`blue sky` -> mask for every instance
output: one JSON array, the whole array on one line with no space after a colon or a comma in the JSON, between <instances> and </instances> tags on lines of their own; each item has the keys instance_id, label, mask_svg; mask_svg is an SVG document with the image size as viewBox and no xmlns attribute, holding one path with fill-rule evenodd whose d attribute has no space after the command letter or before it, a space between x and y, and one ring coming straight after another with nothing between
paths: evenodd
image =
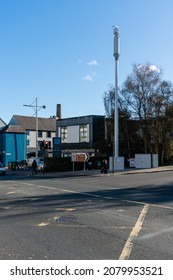
<instances>
[{"instance_id":1,"label":"blue sky","mask_svg":"<svg viewBox=\"0 0 173 280\"><path fill-rule=\"evenodd\" d=\"M173 0L167 0L41 0L0 0L0 94L1 98L0 107L0 118L8 123L14 114L33 116L34 109L25 107L22 104L31 104L37 96L39 105L46 105L46 109L39 111L39 117L49 117L56 114L56 103L62 104L62 118L95 114L104 115L103 94L109 87L109 85L114 85L113 31L113 26L118 25L120 29L120 40L121 52L119 60L119 86L123 83L132 70L132 64L150 62L161 68L163 72L163 78L173 82L173 34L172 30L173 24Z\"/></svg>"}]
</instances>

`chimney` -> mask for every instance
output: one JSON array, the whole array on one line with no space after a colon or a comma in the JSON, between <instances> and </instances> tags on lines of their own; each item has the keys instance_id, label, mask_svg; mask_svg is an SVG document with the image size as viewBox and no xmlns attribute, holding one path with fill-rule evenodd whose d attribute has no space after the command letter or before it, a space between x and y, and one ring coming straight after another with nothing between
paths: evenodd
<instances>
[{"instance_id":1,"label":"chimney","mask_svg":"<svg viewBox=\"0 0 173 280\"><path fill-rule=\"evenodd\" d=\"M57 104L56 111L56 119L61 119L61 104Z\"/></svg>"}]
</instances>

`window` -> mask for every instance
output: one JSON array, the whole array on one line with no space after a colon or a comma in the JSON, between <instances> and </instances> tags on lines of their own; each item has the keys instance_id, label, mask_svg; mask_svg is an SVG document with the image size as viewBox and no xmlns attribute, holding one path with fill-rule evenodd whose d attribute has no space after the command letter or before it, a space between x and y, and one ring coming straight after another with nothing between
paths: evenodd
<instances>
[{"instance_id":1,"label":"window","mask_svg":"<svg viewBox=\"0 0 173 280\"><path fill-rule=\"evenodd\" d=\"M38 141L38 145L39 149L43 149L44 143L44 141Z\"/></svg>"},{"instance_id":2,"label":"window","mask_svg":"<svg viewBox=\"0 0 173 280\"><path fill-rule=\"evenodd\" d=\"M42 131L38 131L38 137L41 138L42 138Z\"/></svg>"},{"instance_id":3,"label":"window","mask_svg":"<svg viewBox=\"0 0 173 280\"><path fill-rule=\"evenodd\" d=\"M51 138L51 131L47 131L46 135L47 133L47 136L45 137L50 138Z\"/></svg>"},{"instance_id":4,"label":"window","mask_svg":"<svg viewBox=\"0 0 173 280\"><path fill-rule=\"evenodd\" d=\"M80 125L80 129L79 136L80 137L79 142L87 142L87 125Z\"/></svg>"},{"instance_id":5,"label":"window","mask_svg":"<svg viewBox=\"0 0 173 280\"><path fill-rule=\"evenodd\" d=\"M67 142L67 127L61 127L61 141L63 142Z\"/></svg>"},{"instance_id":6,"label":"window","mask_svg":"<svg viewBox=\"0 0 173 280\"><path fill-rule=\"evenodd\" d=\"M27 138L26 143L26 145L29 146L30 144L30 142Z\"/></svg>"}]
</instances>

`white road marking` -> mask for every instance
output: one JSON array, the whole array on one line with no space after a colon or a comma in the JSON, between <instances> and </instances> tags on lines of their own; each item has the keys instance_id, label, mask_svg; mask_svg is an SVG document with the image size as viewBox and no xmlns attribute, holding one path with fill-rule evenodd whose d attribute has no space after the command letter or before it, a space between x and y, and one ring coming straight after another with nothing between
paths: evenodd
<instances>
[{"instance_id":1,"label":"white road marking","mask_svg":"<svg viewBox=\"0 0 173 280\"><path fill-rule=\"evenodd\" d=\"M121 254L119 258L119 260L125 260L129 259L133 246L133 241L138 235L141 229L146 215L149 207L149 204L145 204L145 205L142 210L138 219L129 236L126 242Z\"/></svg>"},{"instance_id":2,"label":"white road marking","mask_svg":"<svg viewBox=\"0 0 173 280\"><path fill-rule=\"evenodd\" d=\"M161 229L163 230L158 230L154 232L150 233L144 235L139 238L138 239L138 240L142 240L146 239L155 238L155 237L163 234L168 232L170 232L168 233L173 232L173 227L169 227L171 228Z\"/></svg>"},{"instance_id":3,"label":"white road marking","mask_svg":"<svg viewBox=\"0 0 173 280\"><path fill-rule=\"evenodd\" d=\"M156 204L154 204L150 203L150 206L161 208L167 209L171 209L172 211L173 207L167 206ZM130 200L121 200L121 201L133 203L138 204L144 205L147 203L145 202L136 201Z\"/></svg>"}]
</instances>

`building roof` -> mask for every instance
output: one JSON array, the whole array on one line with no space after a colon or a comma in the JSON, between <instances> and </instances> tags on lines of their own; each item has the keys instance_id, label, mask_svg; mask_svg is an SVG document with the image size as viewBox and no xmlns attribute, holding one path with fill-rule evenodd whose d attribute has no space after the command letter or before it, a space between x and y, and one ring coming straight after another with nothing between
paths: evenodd
<instances>
[{"instance_id":1,"label":"building roof","mask_svg":"<svg viewBox=\"0 0 173 280\"><path fill-rule=\"evenodd\" d=\"M57 119L57 121L66 120L76 120L80 119L93 118L105 118L105 116L103 115L83 115L85 116L81 116L71 117L65 118Z\"/></svg>"},{"instance_id":2,"label":"building roof","mask_svg":"<svg viewBox=\"0 0 173 280\"><path fill-rule=\"evenodd\" d=\"M22 126L18 125L8 125L4 127L0 132L3 133L25 133L25 131Z\"/></svg>"},{"instance_id":3,"label":"building roof","mask_svg":"<svg viewBox=\"0 0 173 280\"><path fill-rule=\"evenodd\" d=\"M104 120L105 116L97 115L88 115L84 116L80 116L76 117L68 118L57 119L57 127L62 126L68 126L79 125L90 124L96 121Z\"/></svg>"},{"instance_id":4,"label":"building roof","mask_svg":"<svg viewBox=\"0 0 173 280\"><path fill-rule=\"evenodd\" d=\"M0 117L0 128L1 128L7 125Z\"/></svg>"},{"instance_id":5,"label":"building roof","mask_svg":"<svg viewBox=\"0 0 173 280\"><path fill-rule=\"evenodd\" d=\"M24 130L36 130L36 119L35 117L23 116L17 115L13 115L12 119L11 119L9 124L12 125L18 125L22 126ZM56 130L56 119L54 118L38 118L38 130L43 131L50 131L55 132Z\"/></svg>"}]
</instances>

